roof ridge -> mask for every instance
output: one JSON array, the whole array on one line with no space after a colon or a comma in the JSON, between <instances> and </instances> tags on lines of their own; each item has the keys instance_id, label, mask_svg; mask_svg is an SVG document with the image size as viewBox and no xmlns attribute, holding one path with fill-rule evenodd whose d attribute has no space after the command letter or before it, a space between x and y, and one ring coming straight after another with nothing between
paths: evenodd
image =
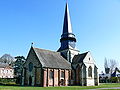
<instances>
[{"instance_id":1,"label":"roof ridge","mask_svg":"<svg viewBox=\"0 0 120 90\"><path fill-rule=\"evenodd\" d=\"M33 47L33 49L37 49L45 51L47 51L55 53L60 53L58 52L49 50L40 48Z\"/></svg>"},{"instance_id":2,"label":"roof ridge","mask_svg":"<svg viewBox=\"0 0 120 90\"><path fill-rule=\"evenodd\" d=\"M42 67L56 68L67 69L71 69L71 64L60 55L60 52L56 52L48 50L38 48L34 48L32 47L36 54L38 58L38 59L42 65Z\"/></svg>"},{"instance_id":3,"label":"roof ridge","mask_svg":"<svg viewBox=\"0 0 120 90\"><path fill-rule=\"evenodd\" d=\"M86 54L91 51L87 51L87 52L82 53L79 55Z\"/></svg>"}]
</instances>

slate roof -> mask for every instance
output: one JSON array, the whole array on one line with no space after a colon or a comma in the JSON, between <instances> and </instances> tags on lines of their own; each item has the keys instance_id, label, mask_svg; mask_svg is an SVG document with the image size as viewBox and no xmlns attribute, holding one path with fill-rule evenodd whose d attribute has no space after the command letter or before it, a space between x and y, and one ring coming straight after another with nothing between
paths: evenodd
<instances>
[{"instance_id":1,"label":"slate roof","mask_svg":"<svg viewBox=\"0 0 120 90\"><path fill-rule=\"evenodd\" d=\"M84 52L86 53L79 54L74 56L73 61L72 63L75 64L83 62L83 61L86 56L88 52Z\"/></svg>"},{"instance_id":2,"label":"slate roof","mask_svg":"<svg viewBox=\"0 0 120 90\"><path fill-rule=\"evenodd\" d=\"M42 65L42 67L53 68L57 68L60 69L58 68L63 69L71 69L71 63L69 62L61 56L59 52L55 52L47 50L37 48L33 48L33 49L35 52L39 60Z\"/></svg>"}]
</instances>

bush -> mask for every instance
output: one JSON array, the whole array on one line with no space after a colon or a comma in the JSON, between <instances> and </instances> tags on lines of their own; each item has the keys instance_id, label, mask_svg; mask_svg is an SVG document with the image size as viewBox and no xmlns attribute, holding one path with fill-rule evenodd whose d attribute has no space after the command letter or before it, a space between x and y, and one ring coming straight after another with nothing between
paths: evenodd
<instances>
[{"instance_id":1,"label":"bush","mask_svg":"<svg viewBox=\"0 0 120 90\"><path fill-rule=\"evenodd\" d=\"M111 82L113 83L117 83L118 81L118 77L111 77Z\"/></svg>"}]
</instances>

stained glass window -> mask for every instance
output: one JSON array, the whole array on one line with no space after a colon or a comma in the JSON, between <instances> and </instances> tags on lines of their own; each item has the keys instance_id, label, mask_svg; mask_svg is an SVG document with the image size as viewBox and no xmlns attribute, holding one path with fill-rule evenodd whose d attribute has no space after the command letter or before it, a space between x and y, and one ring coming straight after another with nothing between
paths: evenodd
<instances>
[{"instance_id":1,"label":"stained glass window","mask_svg":"<svg viewBox=\"0 0 120 90\"><path fill-rule=\"evenodd\" d=\"M29 64L29 71L31 72L33 68L33 63L31 61Z\"/></svg>"},{"instance_id":2,"label":"stained glass window","mask_svg":"<svg viewBox=\"0 0 120 90\"><path fill-rule=\"evenodd\" d=\"M91 65L88 69L88 77L92 77L92 68Z\"/></svg>"}]
</instances>

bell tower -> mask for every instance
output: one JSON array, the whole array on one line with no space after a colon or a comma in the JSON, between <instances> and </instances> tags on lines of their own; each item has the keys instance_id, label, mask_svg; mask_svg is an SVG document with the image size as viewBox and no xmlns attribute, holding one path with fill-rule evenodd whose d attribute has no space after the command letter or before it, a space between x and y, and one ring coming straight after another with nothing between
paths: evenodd
<instances>
[{"instance_id":1,"label":"bell tower","mask_svg":"<svg viewBox=\"0 0 120 90\"><path fill-rule=\"evenodd\" d=\"M59 52L61 52L61 55L70 62L72 62L72 60L75 54L76 56L79 52L80 51L76 50L76 40L75 36L72 31L72 27L70 17L68 5L68 3L66 3L65 13L64 18L63 30L60 41L61 43L61 45L58 51Z\"/></svg>"}]
</instances>

